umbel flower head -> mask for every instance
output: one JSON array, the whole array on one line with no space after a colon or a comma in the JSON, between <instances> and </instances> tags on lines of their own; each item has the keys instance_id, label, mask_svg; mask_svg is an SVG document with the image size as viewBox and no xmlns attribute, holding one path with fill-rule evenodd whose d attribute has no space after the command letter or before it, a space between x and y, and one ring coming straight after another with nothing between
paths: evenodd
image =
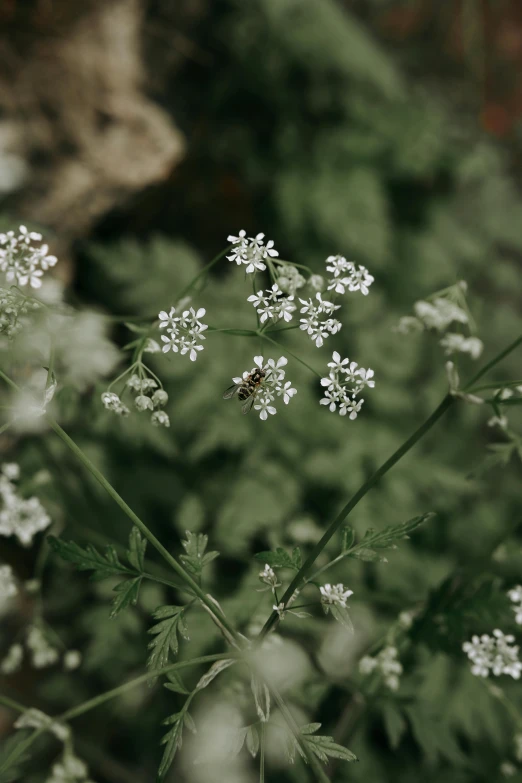
<instances>
[{"instance_id":1,"label":"umbel flower head","mask_svg":"<svg viewBox=\"0 0 522 783\"><path fill-rule=\"evenodd\" d=\"M374 278L363 265L356 266L353 262L339 255L337 256L329 256L326 260L326 270L333 275L327 282L327 290L344 295L346 290L353 292L359 291L364 295L369 294L369 288L374 281Z\"/></svg>"},{"instance_id":2,"label":"umbel flower head","mask_svg":"<svg viewBox=\"0 0 522 783\"><path fill-rule=\"evenodd\" d=\"M474 635L470 641L464 643L462 647L472 664L471 671L475 676L488 677L490 673L496 676L506 674L518 680L522 671L522 663L519 659L519 647L514 644L515 638L511 635L506 635L498 629L494 629L492 637L488 634Z\"/></svg>"},{"instance_id":3,"label":"umbel flower head","mask_svg":"<svg viewBox=\"0 0 522 783\"><path fill-rule=\"evenodd\" d=\"M18 464L9 463L0 468L0 535L8 536L15 535L23 546L30 546L36 533L46 528L51 524L51 520L44 508L37 497L24 498L20 496L15 482L19 475Z\"/></svg>"},{"instance_id":4,"label":"umbel flower head","mask_svg":"<svg viewBox=\"0 0 522 783\"><path fill-rule=\"evenodd\" d=\"M241 230L237 236L229 235L228 240L233 246L231 254L226 257L230 261L235 261L237 265L245 265L247 274L255 273L257 271L264 271L266 268L265 260L276 257L280 254L274 248L274 242L271 240L265 242L264 233L257 234L256 237L247 237L245 231Z\"/></svg>"},{"instance_id":5,"label":"umbel flower head","mask_svg":"<svg viewBox=\"0 0 522 783\"><path fill-rule=\"evenodd\" d=\"M277 283L273 283L272 288L265 291L261 290L256 293L248 297L247 301L251 302L256 309L261 324L265 323L268 319L276 322L282 319L287 322L291 321L293 313L296 309L293 295L285 296L283 292L279 287Z\"/></svg>"},{"instance_id":6,"label":"umbel flower head","mask_svg":"<svg viewBox=\"0 0 522 783\"><path fill-rule=\"evenodd\" d=\"M366 675L376 672L382 677L385 686L393 691L398 690L400 683L400 677L403 672L403 667L398 658L398 651L396 647L389 645L381 650L377 656L364 656L359 663L359 670L361 674Z\"/></svg>"},{"instance_id":7,"label":"umbel flower head","mask_svg":"<svg viewBox=\"0 0 522 783\"><path fill-rule=\"evenodd\" d=\"M247 414L252 407L259 412L260 420L266 420L271 415L275 415L277 410L274 404L277 397L282 397L285 404L289 403L291 399L298 391L291 386L291 381L285 381L285 372L284 368L289 361L284 357L280 357L277 362L273 359L264 360L264 356L254 356L255 366L249 371L245 371L242 376L233 378L234 385L224 393L224 398L229 399L236 395L243 401L243 412Z\"/></svg>"},{"instance_id":8,"label":"umbel flower head","mask_svg":"<svg viewBox=\"0 0 522 783\"><path fill-rule=\"evenodd\" d=\"M508 591L507 595L513 605L511 608L515 614L515 621L518 625L522 625L522 585L518 585Z\"/></svg>"},{"instance_id":9,"label":"umbel flower head","mask_svg":"<svg viewBox=\"0 0 522 783\"><path fill-rule=\"evenodd\" d=\"M328 406L331 412L335 412L338 406L340 416L348 415L351 420L356 418L361 409L364 399L358 399L358 395L366 388L374 388L375 384L373 370L360 367L356 362L350 362L348 358L342 359L338 352L333 352L332 361L327 364L330 369L328 376L321 379L321 385L326 388L325 395L320 404Z\"/></svg>"},{"instance_id":10,"label":"umbel flower head","mask_svg":"<svg viewBox=\"0 0 522 783\"><path fill-rule=\"evenodd\" d=\"M188 353L191 361L195 361L199 351L204 350L201 341L205 340L204 332L209 326L200 321L207 311L203 308L199 308L196 312L193 307L183 310L178 305L178 309L172 306L169 312L161 311L158 316L160 321L159 328L167 332L160 337L164 344L162 350L166 353L172 350L175 354L179 351L181 355Z\"/></svg>"},{"instance_id":11,"label":"umbel flower head","mask_svg":"<svg viewBox=\"0 0 522 783\"><path fill-rule=\"evenodd\" d=\"M338 606L342 608L347 608L347 599L353 594L353 590L345 589L343 584L341 583L336 585L326 584L320 587L321 598L321 602L326 612L330 606Z\"/></svg>"},{"instance_id":12,"label":"umbel flower head","mask_svg":"<svg viewBox=\"0 0 522 783\"><path fill-rule=\"evenodd\" d=\"M29 232L26 227L21 225L17 235L13 230L6 233L0 233L0 271L5 273L7 282L11 282L23 287L28 284L36 289L41 287L43 273L57 263L57 257L48 254L48 246L41 243L42 235L35 232Z\"/></svg>"}]
</instances>

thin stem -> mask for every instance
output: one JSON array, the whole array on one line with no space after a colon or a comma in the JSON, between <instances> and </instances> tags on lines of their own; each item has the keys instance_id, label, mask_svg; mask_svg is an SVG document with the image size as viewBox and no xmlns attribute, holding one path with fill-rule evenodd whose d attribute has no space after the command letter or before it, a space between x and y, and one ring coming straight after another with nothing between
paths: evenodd
<instances>
[{"instance_id":1,"label":"thin stem","mask_svg":"<svg viewBox=\"0 0 522 783\"><path fill-rule=\"evenodd\" d=\"M353 509L360 501L387 472L409 451L438 420L454 402L454 398L448 394L436 409L428 418L375 472L352 497L329 526L323 536L315 546L301 568L294 577L284 594L281 601L285 606L297 588L301 587L315 561L329 541L337 531ZM263 639L267 634L277 623L279 619L278 613L273 611L264 626L259 636L259 640Z\"/></svg>"},{"instance_id":2,"label":"thin stem","mask_svg":"<svg viewBox=\"0 0 522 783\"><path fill-rule=\"evenodd\" d=\"M181 292L178 297L178 301L184 298L200 279L205 276L210 269L230 251L232 245L228 245L227 247L216 256L206 265L203 268Z\"/></svg>"},{"instance_id":3,"label":"thin stem","mask_svg":"<svg viewBox=\"0 0 522 783\"><path fill-rule=\"evenodd\" d=\"M112 486L104 476L70 437L51 416L46 416L50 426L91 474L96 479L132 522L140 531L199 599L226 634L228 641L237 646L237 633L216 605L161 543L143 521L134 512Z\"/></svg>"},{"instance_id":4,"label":"thin stem","mask_svg":"<svg viewBox=\"0 0 522 783\"><path fill-rule=\"evenodd\" d=\"M216 332L235 335L238 336L243 336L254 337L258 336L258 332L255 330L240 329L228 328L219 328L209 327L206 333L212 333Z\"/></svg>"},{"instance_id":5,"label":"thin stem","mask_svg":"<svg viewBox=\"0 0 522 783\"><path fill-rule=\"evenodd\" d=\"M19 388L16 383L9 378L1 369L0 371L0 378L1 378L14 390L19 392Z\"/></svg>"},{"instance_id":6,"label":"thin stem","mask_svg":"<svg viewBox=\"0 0 522 783\"><path fill-rule=\"evenodd\" d=\"M16 712L22 713L26 711L27 708L22 704L4 695L0 694L0 704Z\"/></svg>"},{"instance_id":7,"label":"thin stem","mask_svg":"<svg viewBox=\"0 0 522 783\"><path fill-rule=\"evenodd\" d=\"M476 373L463 389L465 392L469 391L471 387L491 369L522 343L522 334L513 342Z\"/></svg>"},{"instance_id":8,"label":"thin stem","mask_svg":"<svg viewBox=\"0 0 522 783\"><path fill-rule=\"evenodd\" d=\"M12 426L12 422L10 420L8 423L7 421L4 425L0 426L0 435L2 434Z\"/></svg>"},{"instance_id":9,"label":"thin stem","mask_svg":"<svg viewBox=\"0 0 522 783\"><path fill-rule=\"evenodd\" d=\"M318 377L321 378L323 376L299 357L295 354L285 345L284 348L275 340L269 337L267 333L259 332L259 336L277 346L278 347L282 348L294 358Z\"/></svg>"}]
</instances>

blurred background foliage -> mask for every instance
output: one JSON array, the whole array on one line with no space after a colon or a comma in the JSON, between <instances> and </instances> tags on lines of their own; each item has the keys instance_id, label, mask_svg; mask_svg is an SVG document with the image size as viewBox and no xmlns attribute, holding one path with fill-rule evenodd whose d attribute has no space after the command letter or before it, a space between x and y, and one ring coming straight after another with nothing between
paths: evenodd
<instances>
[{"instance_id":1,"label":"blurred background foliage","mask_svg":"<svg viewBox=\"0 0 522 783\"><path fill-rule=\"evenodd\" d=\"M118 3L135 14L147 96L184 138L182 156L163 173L113 192L99 172L100 187L111 193L88 222L68 223L64 238L59 219L39 212L31 174L58 165L55 156L22 158L28 175L4 195L3 224L23 219L48 230L61 250L73 301L105 313L151 316L175 303L177 294L225 244L228 233L264 231L284 257L322 272L325 256L338 252L367 266L377 279L368 298L350 299L343 309L343 328L322 351L293 331L281 342L320 370L333 348L376 371L377 385L356 422L341 420L318 406L319 390L312 376L291 359L288 375L300 391L291 405L266 424L220 399L231 378L267 348L248 338L210 334L197 363L155 356L152 366L168 389L171 430L154 429L138 414L121 421L102 410L98 398L107 381L60 394L60 420L171 552L178 553L184 530L203 531L222 556L210 566L207 583L232 621L248 633L261 626L270 609L270 598L258 592L256 552L274 547L309 546L360 484L434 408L446 390L443 355L425 335L399 336L392 328L416 300L465 278L487 361L520 332L520 262L522 250L522 200L519 193L519 122L514 94L495 91L499 73L519 74L522 33L516 4L273 0L172 3L152 0L146 4ZM295 653L299 675L287 691L303 719L316 720L356 753L361 762L329 770L337 781L489 781L500 779L500 762L512 758L513 721L469 672L459 647L473 633L514 627L502 590L520 580L520 456L489 448L504 438L486 426L486 411L459 404L358 506L350 520L358 534L434 510L438 517L389 556L389 564L346 562L328 576L353 588L355 636L343 635L327 617L284 622L280 634L302 645ZM50 557L44 573L45 618L67 645L82 649L85 661L77 674L25 670L5 681L4 691L53 714L143 671L151 612L159 604L176 602L166 587L146 586L138 606L109 621L110 585L94 583ZM177 696L143 688L77 721L78 750L99 782L152 780L159 756L160 721L173 710ZM79 541L126 543L128 522L50 433L3 439L3 460L19 460L25 474L45 467L50 477L40 493L59 530ZM357 698L357 659L405 609L418 609L400 690L361 707ZM223 261L195 299L213 327L253 327L244 276ZM74 24L58 5L56 30L41 4L5 3L5 20L14 50L67 34ZM189 616L190 643L182 643L182 657L219 650L219 634L201 611ZM32 577L39 553L2 540L2 553L23 579ZM26 601L17 615L2 618L2 645L30 619L33 607ZM23 779L37 782L56 749L47 743ZM269 781L303 780L304 771L274 766ZM499 378L520 377L520 354L513 354L497 373ZM78 13L85 25L100 9L92 2ZM121 347L129 336L117 325L108 334ZM189 782L192 773L178 766L170 779ZM522 709L518 684L505 687ZM496 19L511 43L492 35ZM8 731L11 715L0 711L0 729ZM46 186L60 190L60 180L47 173ZM101 135L117 120L99 118ZM74 159L75 149L58 152Z\"/></svg>"}]
</instances>

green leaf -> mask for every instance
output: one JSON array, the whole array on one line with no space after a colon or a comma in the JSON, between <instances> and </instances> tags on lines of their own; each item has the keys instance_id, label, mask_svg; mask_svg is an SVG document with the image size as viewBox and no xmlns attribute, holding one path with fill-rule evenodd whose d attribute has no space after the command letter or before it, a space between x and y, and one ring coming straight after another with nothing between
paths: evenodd
<instances>
[{"instance_id":1,"label":"green leaf","mask_svg":"<svg viewBox=\"0 0 522 783\"><path fill-rule=\"evenodd\" d=\"M29 757L28 750L24 750L24 747L34 732L25 730L20 730L3 740L0 745L0 783L11 783L22 778L22 774L20 767Z\"/></svg>"},{"instance_id":2,"label":"green leaf","mask_svg":"<svg viewBox=\"0 0 522 783\"><path fill-rule=\"evenodd\" d=\"M410 722L413 735L416 741L422 750L428 762L436 763L440 756L458 765L465 763L466 758L459 747L455 738L450 724L444 714L437 715L429 711L429 707L420 704L408 707L403 708Z\"/></svg>"},{"instance_id":3,"label":"green leaf","mask_svg":"<svg viewBox=\"0 0 522 783\"><path fill-rule=\"evenodd\" d=\"M164 721L165 724L172 724L172 728L162 737L161 743L165 748L158 772L158 776L160 780L164 777L173 762L176 752L182 745L182 733L184 722L182 712L171 716Z\"/></svg>"},{"instance_id":4,"label":"green leaf","mask_svg":"<svg viewBox=\"0 0 522 783\"><path fill-rule=\"evenodd\" d=\"M354 542L355 538L355 534L354 530L349 526L347 526L342 528L341 543L341 550L344 554L351 548Z\"/></svg>"},{"instance_id":5,"label":"green leaf","mask_svg":"<svg viewBox=\"0 0 522 783\"><path fill-rule=\"evenodd\" d=\"M163 684L165 688L171 691L185 695L189 695L189 691L185 686L180 675L176 671L172 671L167 674L168 683Z\"/></svg>"},{"instance_id":6,"label":"green leaf","mask_svg":"<svg viewBox=\"0 0 522 783\"><path fill-rule=\"evenodd\" d=\"M385 563L388 562L387 558L382 556L372 549L364 547L355 549L353 552L349 552L348 556L353 558L358 559L364 562L381 562Z\"/></svg>"},{"instance_id":7,"label":"green leaf","mask_svg":"<svg viewBox=\"0 0 522 783\"><path fill-rule=\"evenodd\" d=\"M279 547L274 551L266 551L258 553L254 555L255 559L274 568L289 568L297 571L301 566L296 564L301 562L301 557L299 548L294 549L291 557L283 548Z\"/></svg>"},{"instance_id":8,"label":"green leaf","mask_svg":"<svg viewBox=\"0 0 522 783\"><path fill-rule=\"evenodd\" d=\"M104 553L100 553L93 545L87 544L85 548L74 542L67 542L53 536L48 536L47 540L52 549L63 559L71 563L79 570L94 570L91 579L100 580L110 577L125 574L135 574L132 570L121 564L113 547L107 546Z\"/></svg>"},{"instance_id":9,"label":"green leaf","mask_svg":"<svg viewBox=\"0 0 522 783\"><path fill-rule=\"evenodd\" d=\"M138 528L133 527L129 536L129 549L127 552L127 558L129 562L137 571L142 572L144 571L144 559L147 542L142 536Z\"/></svg>"},{"instance_id":10,"label":"green leaf","mask_svg":"<svg viewBox=\"0 0 522 783\"><path fill-rule=\"evenodd\" d=\"M382 558L375 550L382 549L396 548L396 541L407 539L412 532L422 524L435 516L432 512L416 517L402 524L387 527L382 531L377 532L372 529L366 531L360 544L356 545L353 550L348 553L348 556L365 561L372 562L378 561L387 562L386 558Z\"/></svg>"},{"instance_id":11,"label":"green leaf","mask_svg":"<svg viewBox=\"0 0 522 783\"><path fill-rule=\"evenodd\" d=\"M251 681L251 688L254 699L257 714L260 720L264 722L267 722L270 716L270 709L271 705L270 700L270 694L267 686L252 674Z\"/></svg>"},{"instance_id":12,"label":"green leaf","mask_svg":"<svg viewBox=\"0 0 522 783\"><path fill-rule=\"evenodd\" d=\"M125 580L125 581L118 584L112 589L119 594L113 599L113 607L109 618L113 618L129 605L136 605L139 596L139 592L142 580L141 575L132 579Z\"/></svg>"},{"instance_id":13,"label":"green leaf","mask_svg":"<svg viewBox=\"0 0 522 783\"><path fill-rule=\"evenodd\" d=\"M301 740L312 753L323 763L327 763L329 758L334 758L351 762L358 760L354 753L340 745L334 742L332 737L324 735L315 735L315 732L321 727L321 723L311 723L305 725L300 728ZM303 759L307 761L306 755L303 749L292 735L291 740L294 746L292 750L289 744L288 750L291 763L295 757L295 750L297 750Z\"/></svg>"},{"instance_id":14,"label":"green leaf","mask_svg":"<svg viewBox=\"0 0 522 783\"><path fill-rule=\"evenodd\" d=\"M176 656L178 649L178 630L182 630L182 635L185 635L185 628L182 619L183 607L173 606L162 606L154 612L153 616L158 622L149 629L148 633L156 637L147 645L151 651L147 663L147 667L153 669L160 669L167 665L170 653ZM180 621L182 625L180 629Z\"/></svg>"},{"instance_id":15,"label":"green leaf","mask_svg":"<svg viewBox=\"0 0 522 783\"><path fill-rule=\"evenodd\" d=\"M204 554L208 543L208 536L204 534L196 533L187 530L186 533L187 538L181 542L187 554L180 556L180 559L189 571L193 574L197 576L201 575L203 568L219 556L219 552L214 551Z\"/></svg>"},{"instance_id":16,"label":"green leaf","mask_svg":"<svg viewBox=\"0 0 522 783\"><path fill-rule=\"evenodd\" d=\"M348 609L334 604L328 607L330 612L334 618L339 623L353 634L354 633L354 629L353 625Z\"/></svg>"},{"instance_id":17,"label":"green leaf","mask_svg":"<svg viewBox=\"0 0 522 783\"><path fill-rule=\"evenodd\" d=\"M199 691L205 688L214 680L216 676L236 662L236 659L223 659L225 660L216 661L200 679L197 684L195 690Z\"/></svg>"},{"instance_id":18,"label":"green leaf","mask_svg":"<svg viewBox=\"0 0 522 783\"><path fill-rule=\"evenodd\" d=\"M197 734L197 729L195 724L189 712L185 711L187 712L184 712L183 720L184 724L193 734Z\"/></svg>"},{"instance_id":19,"label":"green leaf","mask_svg":"<svg viewBox=\"0 0 522 783\"><path fill-rule=\"evenodd\" d=\"M385 702L382 707L382 715L385 728L391 748L395 750L399 745L402 738L407 728L407 724L400 709L397 708L393 702Z\"/></svg>"}]
</instances>

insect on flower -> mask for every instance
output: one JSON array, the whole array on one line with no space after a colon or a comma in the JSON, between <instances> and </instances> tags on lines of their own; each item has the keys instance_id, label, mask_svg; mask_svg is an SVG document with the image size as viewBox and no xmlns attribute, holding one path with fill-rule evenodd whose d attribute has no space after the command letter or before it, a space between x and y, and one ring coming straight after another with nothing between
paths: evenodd
<instances>
[{"instance_id":1,"label":"insect on flower","mask_svg":"<svg viewBox=\"0 0 522 783\"><path fill-rule=\"evenodd\" d=\"M223 395L223 399L230 399L237 395L238 399L243 402L242 409L243 414L249 413L252 408L255 399L267 375L266 371L262 368L256 367L250 373L246 373L244 377L240 379L237 378L233 379L237 382L226 390Z\"/></svg>"}]
</instances>

